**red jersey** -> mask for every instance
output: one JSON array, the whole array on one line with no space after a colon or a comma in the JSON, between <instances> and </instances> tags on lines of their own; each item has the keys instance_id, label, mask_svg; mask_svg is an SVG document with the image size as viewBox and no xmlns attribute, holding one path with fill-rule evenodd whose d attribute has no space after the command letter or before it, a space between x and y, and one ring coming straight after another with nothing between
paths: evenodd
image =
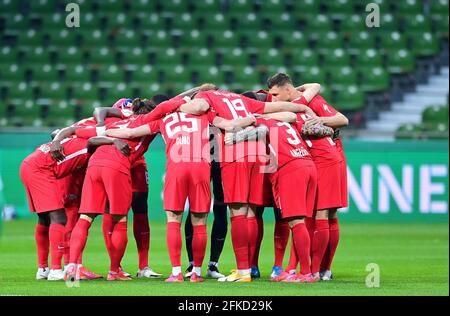
<instances>
[{"instance_id":1,"label":"red jersey","mask_svg":"<svg viewBox=\"0 0 450 316\"><path fill-rule=\"evenodd\" d=\"M301 130L302 123L300 122L292 124L275 120L270 118L257 118L257 125L264 124L269 128L269 146L272 155L276 157L278 169L282 167L289 162L296 159L303 159L312 160L311 156L298 131Z\"/></svg>"},{"instance_id":2,"label":"red jersey","mask_svg":"<svg viewBox=\"0 0 450 316\"><path fill-rule=\"evenodd\" d=\"M180 112L176 112L166 116L160 120L151 122L148 124L153 135L154 134L160 132L166 144L166 150L167 162L191 162L210 161L209 123L214 119L214 115L209 112L206 114L198 116Z\"/></svg>"},{"instance_id":3,"label":"red jersey","mask_svg":"<svg viewBox=\"0 0 450 316\"><path fill-rule=\"evenodd\" d=\"M258 101L235 93L217 90L199 92L195 97L204 99L209 103L212 114L230 120L241 118L244 118L254 113L261 114L264 112L265 102ZM250 155L258 155L265 152L265 148L262 144L262 142L245 142L230 146L225 146L223 138L224 130L218 139L219 151L221 154L221 162L223 163L232 162Z\"/></svg>"},{"instance_id":4,"label":"red jersey","mask_svg":"<svg viewBox=\"0 0 450 316\"><path fill-rule=\"evenodd\" d=\"M132 139L123 139L123 141L127 142L131 149L131 153L129 157L127 157L120 152L114 145L105 145L98 147L89 161L89 166L103 166L115 169L125 173L129 175L131 166L139 159L140 159L147 150L152 140L154 139L155 135L149 135L138 138ZM134 128L145 124L145 115L133 115L129 119L117 121L108 126L108 129L119 128Z\"/></svg>"}]
</instances>

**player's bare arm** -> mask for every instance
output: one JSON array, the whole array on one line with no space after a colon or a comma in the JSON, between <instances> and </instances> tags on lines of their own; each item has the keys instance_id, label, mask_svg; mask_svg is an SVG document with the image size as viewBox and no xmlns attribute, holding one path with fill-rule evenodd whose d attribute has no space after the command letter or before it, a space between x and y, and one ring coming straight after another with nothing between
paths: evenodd
<instances>
[{"instance_id":1,"label":"player's bare arm","mask_svg":"<svg viewBox=\"0 0 450 316\"><path fill-rule=\"evenodd\" d=\"M328 117L319 117L319 122L324 125L328 126L334 129L340 128L348 126L349 122L348 118L344 115L341 113L337 113L336 115Z\"/></svg>"},{"instance_id":2,"label":"player's bare arm","mask_svg":"<svg viewBox=\"0 0 450 316\"><path fill-rule=\"evenodd\" d=\"M334 130L330 127L324 125L320 123L319 123L312 125L308 125L304 124L302 127L301 133L304 135L321 137L332 136L333 136L334 132Z\"/></svg>"},{"instance_id":3,"label":"player's bare arm","mask_svg":"<svg viewBox=\"0 0 450 316\"><path fill-rule=\"evenodd\" d=\"M70 126L62 129L58 131L54 137L52 142L50 146L50 154L52 158L56 161L61 161L65 159L64 149L60 142L64 139L71 136L75 134L75 132L79 127Z\"/></svg>"},{"instance_id":4,"label":"player's bare arm","mask_svg":"<svg viewBox=\"0 0 450 316\"><path fill-rule=\"evenodd\" d=\"M319 83L309 83L305 84L296 88L297 90L302 92L302 96L306 99L307 102L309 102L320 92L321 86Z\"/></svg>"},{"instance_id":5,"label":"player's bare arm","mask_svg":"<svg viewBox=\"0 0 450 316\"><path fill-rule=\"evenodd\" d=\"M119 109L107 107L97 107L99 108L95 108L93 112L93 116L97 123L97 126L104 126L105 124L105 118L110 117L115 117L122 118L123 114Z\"/></svg>"},{"instance_id":6,"label":"player's bare arm","mask_svg":"<svg viewBox=\"0 0 450 316\"><path fill-rule=\"evenodd\" d=\"M152 134L149 125L145 124L135 128L128 128L112 129L106 130L105 134L107 136L126 139L131 139L133 138L140 137Z\"/></svg>"},{"instance_id":7,"label":"player's bare arm","mask_svg":"<svg viewBox=\"0 0 450 316\"><path fill-rule=\"evenodd\" d=\"M304 112L309 115L313 117L317 117L315 113L312 109L307 106L303 104L299 104L290 102L280 101L276 101L278 102L265 102L264 113L285 112L294 112L292 113Z\"/></svg>"},{"instance_id":8,"label":"player's bare arm","mask_svg":"<svg viewBox=\"0 0 450 316\"><path fill-rule=\"evenodd\" d=\"M128 156L130 155L131 151L131 149L127 143L122 140L115 138L108 137L102 136L95 136L97 137L92 137L88 140L87 147L88 152L91 153L95 152L96 148L103 145L114 145L123 155Z\"/></svg>"},{"instance_id":9,"label":"player's bare arm","mask_svg":"<svg viewBox=\"0 0 450 316\"><path fill-rule=\"evenodd\" d=\"M273 113L269 113L262 116L274 119L280 121L291 123L296 122L297 118L297 116L295 113L289 112L277 112Z\"/></svg>"},{"instance_id":10,"label":"player's bare arm","mask_svg":"<svg viewBox=\"0 0 450 316\"><path fill-rule=\"evenodd\" d=\"M209 83L205 83L197 87L195 87L180 94L177 96L193 98L194 95L200 91L203 91L214 90L218 88L213 84Z\"/></svg>"},{"instance_id":11,"label":"player's bare arm","mask_svg":"<svg viewBox=\"0 0 450 316\"><path fill-rule=\"evenodd\" d=\"M239 131L235 133L227 133L224 138L224 143L228 146L245 141L252 141L261 140L259 139L265 140L266 136L269 131L267 127L268 126L261 124L263 125L260 125L255 128L247 128L243 130Z\"/></svg>"},{"instance_id":12,"label":"player's bare arm","mask_svg":"<svg viewBox=\"0 0 450 316\"><path fill-rule=\"evenodd\" d=\"M228 132L233 132L254 124L256 123L256 118L251 115L244 118L235 119L233 120L229 120L219 117L215 117L213 123L213 125L219 128Z\"/></svg>"},{"instance_id":13,"label":"player's bare arm","mask_svg":"<svg viewBox=\"0 0 450 316\"><path fill-rule=\"evenodd\" d=\"M179 107L179 111L189 114L196 115L201 115L205 113L210 107L209 103L206 100L202 99L196 99L184 104Z\"/></svg>"}]
</instances>

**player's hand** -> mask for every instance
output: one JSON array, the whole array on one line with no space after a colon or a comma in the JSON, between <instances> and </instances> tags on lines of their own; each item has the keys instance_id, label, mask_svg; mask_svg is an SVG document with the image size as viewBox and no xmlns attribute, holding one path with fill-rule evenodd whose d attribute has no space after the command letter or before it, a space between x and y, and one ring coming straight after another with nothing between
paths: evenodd
<instances>
[{"instance_id":1,"label":"player's hand","mask_svg":"<svg viewBox=\"0 0 450 316\"><path fill-rule=\"evenodd\" d=\"M65 159L64 150L64 149L60 142L59 141L55 141L51 143L50 150L50 154L55 161L61 161Z\"/></svg>"},{"instance_id":2,"label":"player's hand","mask_svg":"<svg viewBox=\"0 0 450 316\"><path fill-rule=\"evenodd\" d=\"M305 125L308 127L318 124L321 124L322 122L320 118L321 117L313 116L308 118L305 121Z\"/></svg>"},{"instance_id":3,"label":"player's hand","mask_svg":"<svg viewBox=\"0 0 450 316\"><path fill-rule=\"evenodd\" d=\"M225 145L230 146L234 144L234 134L232 133L227 132L225 135L224 140Z\"/></svg>"},{"instance_id":4,"label":"player's hand","mask_svg":"<svg viewBox=\"0 0 450 316\"><path fill-rule=\"evenodd\" d=\"M114 142L114 144L119 151L124 155L128 157L131 153L131 149L128 144L124 141L119 139L115 139Z\"/></svg>"}]
</instances>

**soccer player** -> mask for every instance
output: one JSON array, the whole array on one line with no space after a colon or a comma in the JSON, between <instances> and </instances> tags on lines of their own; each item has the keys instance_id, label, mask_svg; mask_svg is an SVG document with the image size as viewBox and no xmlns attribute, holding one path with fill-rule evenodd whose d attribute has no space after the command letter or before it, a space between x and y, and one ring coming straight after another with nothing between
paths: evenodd
<instances>
[{"instance_id":1,"label":"soccer player","mask_svg":"<svg viewBox=\"0 0 450 316\"><path fill-rule=\"evenodd\" d=\"M347 174L346 160L341 141L339 137L339 129L348 125L348 119L342 114L338 112L322 97L319 94L310 100L305 99L303 93L309 85L308 83L295 89L289 76L280 72L268 79L268 84L269 92L274 100L295 101L306 104L317 114L316 118L307 120L305 124L310 125L319 122L336 130L332 141L341 158L340 169L340 183L335 183L334 187L339 186L341 194L341 203L336 203L343 207L348 207ZM325 211L319 213L320 220L319 224L322 237L319 239L324 242L329 239L323 258L320 269L320 275L323 280L331 280L332 276L331 271L331 265L339 240L339 227L337 213L337 207L333 207ZM333 153L328 161L332 162L337 160ZM319 253L322 251L322 245L316 245ZM324 172L321 178L328 178ZM322 183L327 183L330 181L319 181ZM327 239L326 229L329 231ZM325 218L328 217L328 226ZM295 257L290 264L295 262ZM320 162L325 159L319 158ZM314 227L311 223L309 226Z\"/></svg>"},{"instance_id":2,"label":"soccer player","mask_svg":"<svg viewBox=\"0 0 450 316\"><path fill-rule=\"evenodd\" d=\"M186 199L189 199L191 219L193 226L193 237L192 244L194 261L192 274L190 278L190 282L203 282L201 275L201 267L206 247L206 223L207 215L210 209L211 198L210 185L210 164L209 123L224 129L232 129L248 126L256 120L252 117L248 117L230 121L215 116L213 112L204 113L209 109L208 103L200 99L195 101L199 107L190 108L191 104L182 105L179 112L169 114L160 120L151 122L146 125L132 129L108 130L106 135L123 138L133 138L160 132L166 143L166 152L167 156L166 173L164 185L164 206L167 216L167 242L172 265L172 274L165 282L183 282L183 277L181 270L181 244L180 227ZM182 113L188 112L193 114Z\"/></svg>"},{"instance_id":3,"label":"soccer player","mask_svg":"<svg viewBox=\"0 0 450 316\"><path fill-rule=\"evenodd\" d=\"M249 249L255 245L249 245L249 241L257 241L257 237L249 236L249 231L257 235L258 228L249 228L247 216L254 217L256 209L255 201L260 200L264 177L260 170L262 166L261 162L252 157L258 156L257 148L251 148L247 142L224 148L223 134L219 146L221 153L221 169L224 192L224 200L228 205L230 209L232 242L237 264L237 270L227 277L218 279L221 282L251 282L249 255ZM253 113L276 112L286 110L294 112L308 111L313 115L315 114L307 107L286 102L270 103L253 100L244 96L229 92L217 90L200 91L195 97L204 99L209 103L212 111L216 112L219 117L230 120L246 117ZM250 186L250 178L254 182ZM252 225L258 225L255 220Z\"/></svg>"}]
</instances>

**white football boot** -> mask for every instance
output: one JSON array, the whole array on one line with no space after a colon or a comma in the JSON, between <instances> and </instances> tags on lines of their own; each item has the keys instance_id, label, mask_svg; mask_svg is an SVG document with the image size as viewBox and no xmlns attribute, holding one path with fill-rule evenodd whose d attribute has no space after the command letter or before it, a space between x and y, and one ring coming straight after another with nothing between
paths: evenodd
<instances>
[{"instance_id":1,"label":"white football boot","mask_svg":"<svg viewBox=\"0 0 450 316\"><path fill-rule=\"evenodd\" d=\"M47 280L50 281L59 281L64 280L64 273L62 269L54 269L56 270L51 269L48 275Z\"/></svg>"},{"instance_id":2,"label":"white football boot","mask_svg":"<svg viewBox=\"0 0 450 316\"><path fill-rule=\"evenodd\" d=\"M145 278L143 277L150 278L158 278L162 276L162 274L154 272L151 268L147 267L146 268L138 270L137 274L137 278Z\"/></svg>"},{"instance_id":3,"label":"white football boot","mask_svg":"<svg viewBox=\"0 0 450 316\"><path fill-rule=\"evenodd\" d=\"M47 279L50 271L48 267L46 268L38 268L37 272L36 273L36 280L40 280Z\"/></svg>"}]
</instances>

